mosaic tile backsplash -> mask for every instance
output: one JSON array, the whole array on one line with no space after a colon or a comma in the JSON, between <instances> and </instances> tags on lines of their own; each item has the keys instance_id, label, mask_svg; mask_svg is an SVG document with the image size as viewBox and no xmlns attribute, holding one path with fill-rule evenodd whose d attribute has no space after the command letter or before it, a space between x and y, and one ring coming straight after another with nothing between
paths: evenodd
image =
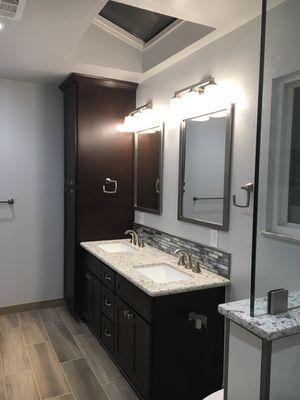
<instances>
[{"instance_id":1,"label":"mosaic tile backsplash","mask_svg":"<svg viewBox=\"0 0 300 400\"><path fill-rule=\"evenodd\" d=\"M171 254L178 248L182 248L190 253L194 261L199 261L204 268L226 278L230 278L230 274L231 254L225 252L218 249L209 247L205 245L181 238L172 235L140 224L134 223L133 227L137 232L143 236L145 243L146 243L156 248Z\"/></svg>"}]
</instances>

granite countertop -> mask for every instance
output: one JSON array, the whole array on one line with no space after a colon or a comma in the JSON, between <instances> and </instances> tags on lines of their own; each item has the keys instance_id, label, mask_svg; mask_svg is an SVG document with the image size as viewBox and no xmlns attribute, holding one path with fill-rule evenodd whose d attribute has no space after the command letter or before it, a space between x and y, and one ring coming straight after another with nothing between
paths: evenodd
<instances>
[{"instance_id":1,"label":"granite countertop","mask_svg":"<svg viewBox=\"0 0 300 400\"><path fill-rule=\"evenodd\" d=\"M260 337L269 341L300 333L300 291L289 293L289 308L288 312L276 315L267 314L267 298L258 298L256 301L256 317L250 317L250 300L247 299L219 305L219 312L226 317Z\"/></svg>"},{"instance_id":2,"label":"granite countertop","mask_svg":"<svg viewBox=\"0 0 300 400\"><path fill-rule=\"evenodd\" d=\"M178 265L178 258L148 245L142 248L130 244L129 240L115 240L87 242L80 243L82 247L99 259L118 273L123 276L150 296L152 297L211 288L225 286L230 284L229 280L202 268L202 271L199 275ZM158 283L154 281L137 271L133 267L144 266L164 263L168 264L182 272L191 276L189 280L165 283ZM105 244L107 243L124 243L132 247L134 250L130 252L116 253L109 253L100 248L98 244Z\"/></svg>"}]
</instances>

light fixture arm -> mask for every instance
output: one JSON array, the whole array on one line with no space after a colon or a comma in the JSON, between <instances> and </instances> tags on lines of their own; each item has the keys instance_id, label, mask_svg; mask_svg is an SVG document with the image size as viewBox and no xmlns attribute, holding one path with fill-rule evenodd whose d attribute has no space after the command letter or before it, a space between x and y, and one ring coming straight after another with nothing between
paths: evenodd
<instances>
[{"instance_id":1,"label":"light fixture arm","mask_svg":"<svg viewBox=\"0 0 300 400\"><path fill-rule=\"evenodd\" d=\"M216 84L215 79L211 77L208 77L210 78L201 81L189 86L179 90L174 93L174 97L179 97L184 93L191 91L194 91L199 92L204 90L207 86Z\"/></svg>"},{"instance_id":2,"label":"light fixture arm","mask_svg":"<svg viewBox=\"0 0 300 400\"><path fill-rule=\"evenodd\" d=\"M153 104L152 101L149 101L149 102L137 108L128 114L131 116L135 116L134 115L147 109L151 109L153 108Z\"/></svg>"}]
</instances>

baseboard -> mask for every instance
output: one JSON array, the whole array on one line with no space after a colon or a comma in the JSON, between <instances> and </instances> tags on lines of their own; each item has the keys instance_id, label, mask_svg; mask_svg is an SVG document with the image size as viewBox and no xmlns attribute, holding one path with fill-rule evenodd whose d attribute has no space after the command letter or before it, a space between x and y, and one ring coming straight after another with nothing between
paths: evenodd
<instances>
[{"instance_id":1,"label":"baseboard","mask_svg":"<svg viewBox=\"0 0 300 400\"><path fill-rule=\"evenodd\" d=\"M64 299L52 299L54 300L49 300L30 303L23 304L4 307L0 308L0 315L14 314L17 313L39 309L54 307L57 307L65 304Z\"/></svg>"}]
</instances>

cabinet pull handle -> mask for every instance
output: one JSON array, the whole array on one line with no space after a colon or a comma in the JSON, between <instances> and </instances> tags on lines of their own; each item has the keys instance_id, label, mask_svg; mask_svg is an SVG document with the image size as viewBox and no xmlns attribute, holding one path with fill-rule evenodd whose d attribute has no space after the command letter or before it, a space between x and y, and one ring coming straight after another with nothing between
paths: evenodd
<instances>
[{"instance_id":1,"label":"cabinet pull handle","mask_svg":"<svg viewBox=\"0 0 300 400\"><path fill-rule=\"evenodd\" d=\"M117 193L118 189L118 182L115 180L110 179L112 178L107 178L105 179L105 183L102 187L104 193L109 194L113 194ZM109 184L113 184L114 186L115 187L111 190L107 190L105 186Z\"/></svg>"},{"instance_id":2,"label":"cabinet pull handle","mask_svg":"<svg viewBox=\"0 0 300 400\"><path fill-rule=\"evenodd\" d=\"M132 320L136 318L135 315L135 314L128 310L124 310L124 314L123 312L125 318L129 319L127 320Z\"/></svg>"},{"instance_id":3,"label":"cabinet pull handle","mask_svg":"<svg viewBox=\"0 0 300 400\"><path fill-rule=\"evenodd\" d=\"M104 278L109 281L113 280L112 279L109 275L105 274L104 273Z\"/></svg>"},{"instance_id":4,"label":"cabinet pull handle","mask_svg":"<svg viewBox=\"0 0 300 400\"><path fill-rule=\"evenodd\" d=\"M135 314L131 312L129 312L128 315L128 319L131 320L135 319Z\"/></svg>"},{"instance_id":5,"label":"cabinet pull handle","mask_svg":"<svg viewBox=\"0 0 300 400\"><path fill-rule=\"evenodd\" d=\"M105 299L104 302L105 306L110 307L112 306L111 302L108 301L110 300Z\"/></svg>"},{"instance_id":6,"label":"cabinet pull handle","mask_svg":"<svg viewBox=\"0 0 300 400\"><path fill-rule=\"evenodd\" d=\"M159 177L156 181L155 187L156 189L156 193L159 194L160 194L160 182Z\"/></svg>"},{"instance_id":7,"label":"cabinet pull handle","mask_svg":"<svg viewBox=\"0 0 300 400\"><path fill-rule=\"evenodd\" d=\"M105 329L104 330L104 335L107 337L111 337L111 333L109 332Z\"/></svg>"}]
</instances>

